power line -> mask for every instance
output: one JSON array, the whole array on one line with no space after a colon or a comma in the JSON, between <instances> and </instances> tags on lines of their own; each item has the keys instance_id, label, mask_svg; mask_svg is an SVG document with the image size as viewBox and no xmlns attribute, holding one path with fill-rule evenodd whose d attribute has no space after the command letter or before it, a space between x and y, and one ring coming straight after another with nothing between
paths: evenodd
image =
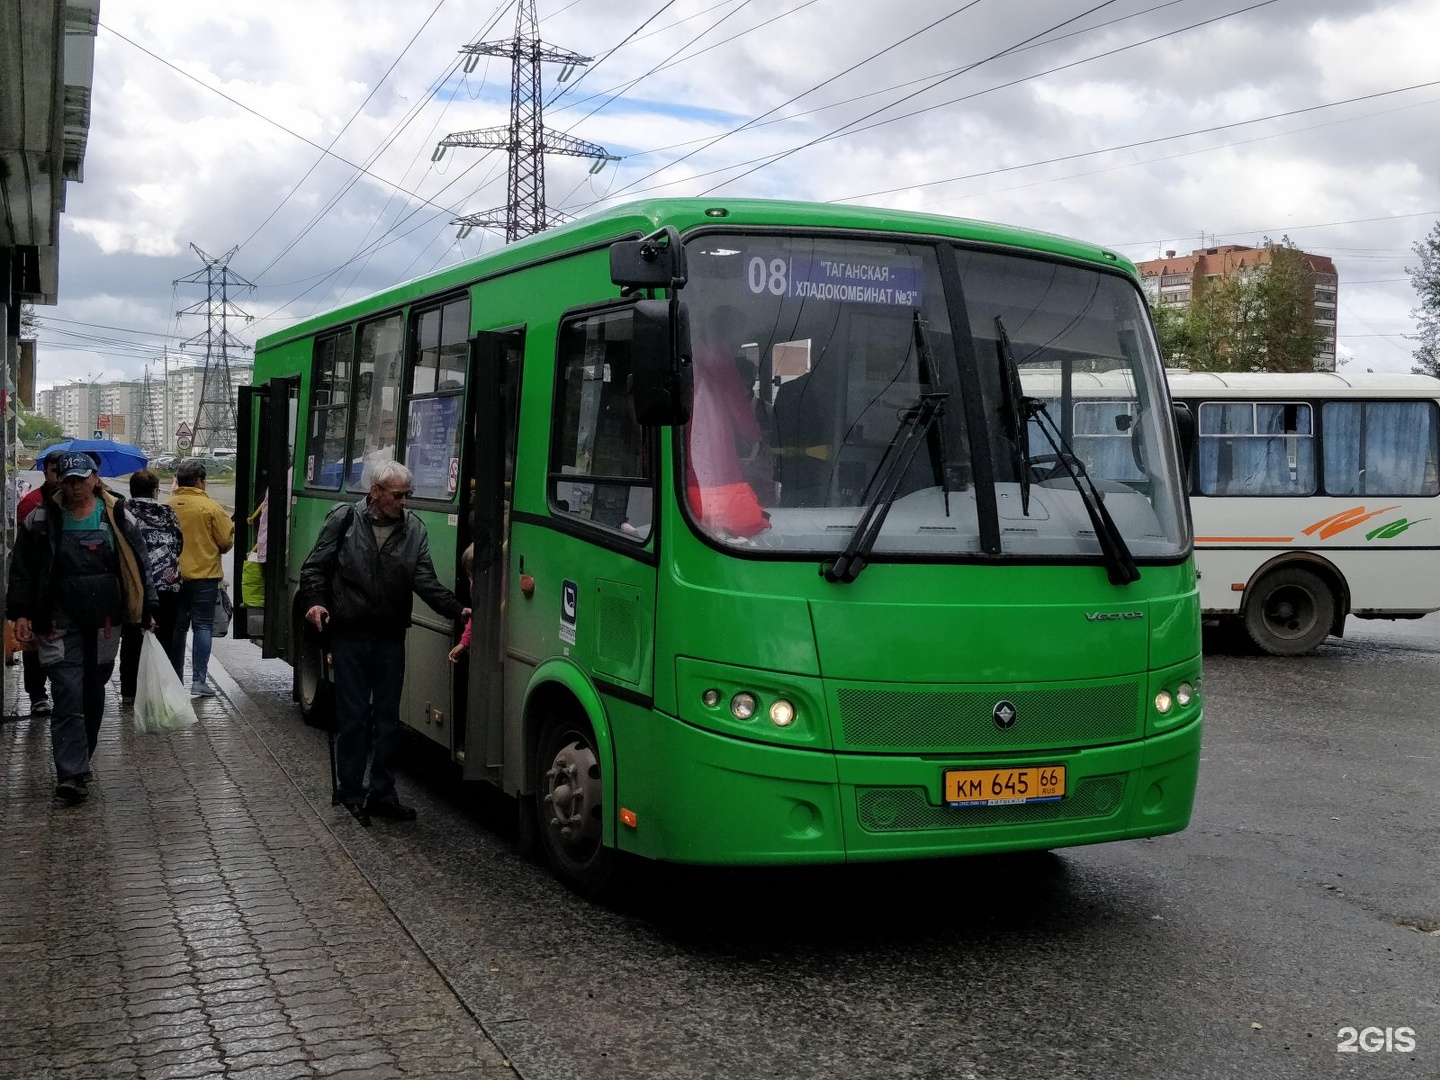
<instances>
[{"instance_id":1,"label":"power line","mask_svg":"<svg viewBox=\"0 0 1440 1080\"><path fill-rule=\"evenodd\" d=\"M243 249L290 200L315 170L349 127L360 115L424 30L443 6L447 0L438 0L435 6L374 86L370 92L300 179L290 189L277 205L245 240L238 245L238 249Z\"/></svg>"},{"instance_id":2,"label":"power line","mask_svg":"<svg viewBox=\"0 0 1440 1080\"><path fill-rule=\"evenodd\" d=\"M331 158L357 171L422 203L434 206L427 199L337 154L274 120L178 67L102 22L99 26L136 49L200 86L224 99L237 107L298 140L320 151L323 155Z\"/></svg>"},{"instance_id":3,"label":"power line","mask_svg":"<svg viewBox=\"0 0 1440 1080\"><path fill-rule=\"evenodd\" d=\"M721 167L707 171L689 179L712 175L732 169L760 163L768 164L800 149L822 142L832 141L837 138L846 137L870 130L891 123L906 119L952 105L973 99L1043 77L1050 74L1072 68L1123 52L1170 37L1238 15L1275 2L1277 0L1261 0L1250 6L1183 27L1168 31L1140 41L1135 42L1054 67L1002 83L993 85L956 98L941 102L907 113L892 117L852 130L844 130L859 121L852 121L852 125L846 125L821 138L778 155L773 155L768 159L764 156L740 163ZM1101 29L1124 19L1115 19L1084 31L1077 31L1067 35L1062 35L1052 40L1058 41L1082 32L1090 32L1095 29ZM900 100L907 100L926 89L930 89L962 72L956 71L948 73L931 87L926 87L909 95ZM1027 43L1008 51L1018 52L1027 50L1049 42L1038 42ZM831 200L833 202L841 202L868 197L864 195L847 197ZM1156 7L1138 14L1144 14L1167 5L1160 5ZM839 102L825 108L832 108L849 102ZM872 115L885 110L883 108L875 111ZM655 187L664 187L670 185L662 184ZM894 102L890 107L900 102ZM996 55L1006 55L1002 53Z\"/></svg>"},{"instance_id":4,"label":"power line","mask_svg":"<svg viewBox=\"0 0 1440 1080\"><path fill-rule=\"evenodd\" d=\"M756 124L765 118L823 87L838 80L905 43L976 6L982 0L970 0L970 2L853 64L843 70L734 128L710 139L702 146L628 184L618 191L610 193L612 197L634 190L637 185L687 160L696 154ZM666 187L670 184L662 184L657 187Z\"/></svg>"},{"instance_id":5,"label":"power line","mask_svg":"<svg viewBox=\"0 0 1440 1080\"><path fill-rule=\"evenodd\" d=\"M882 106L859 118L834 129L829 133L792 148L755 166L738 176L728 178L717 185L701 193L702 196L711 194L720 188L768 167L813 145L836 138L843 133L853 134L866 129L858 128L853 133L847 130L922 93L926 93L947 82L996 59L1019 49L1112 4L1116 0L1102 0L1093 7L978 61L961 68L929 86L916 90L894 102ZM882 122L889 123L902 118L894 117ZM1275 0L1262 0L1262 3L1269 3Z\"/></svg>"},{"instance_id":6,"label":"power line","mask_svg":"<svg viewBox=\"0 0 1440 1080\"><path fill-rule=\"evenodd\" d=\"M1296 115L1301 115L1326 109L1439 85L1440 79L1382 92L1378 92L1332 102L1275 113L1265 116L1101 148L977 172L939 180L915 182L894 188L877 190L858 195L848 196L830 201L845 202L887 194L1017 171L1043 165L1053 164L1205 134L1209 134Z\"/></svg>"}]
</instances>

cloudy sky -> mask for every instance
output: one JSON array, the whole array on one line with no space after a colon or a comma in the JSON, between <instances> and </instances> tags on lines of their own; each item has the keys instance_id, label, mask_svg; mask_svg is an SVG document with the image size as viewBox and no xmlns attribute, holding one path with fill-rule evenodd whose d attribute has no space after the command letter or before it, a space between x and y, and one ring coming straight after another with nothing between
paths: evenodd
<instances>
[{"instance_id":1,"label":"cloudy sky","mask_svg":"<svg viewBox=\"0 0 1440 1080\"><path fill-rule=\"evenodd\" d=\"M595 58L586 69L546 65L546 125L621 157L590 176L588 160L555 156L545 163L549 206L575 216L642 195L731 195L853 202L993 220L1084 237L1139 259L1216 243L1254 244L1287 235L1302 249L1333 257L1339 272L1339 339L1348 370L1407 371L1412 361L1411 247L1440 217L1440 5L1431 0L761 0L536 0L545 44ZM201 287L177 282L203 268L192 246L219 257L256 288L233 297L254 322L231 324L244 343L309 314L495 248L500 240L479 230L460 240L451 218L504 204L506 161L500 152L453 149L432 160L444 135L508 122L510 61L483 57L467 73L461 46L515 35L515 5L507 0L258 0L223 7L186 0L102 0L85 183L70 186L62 227L60 305L40 310L39 383L134 377L205 327L175 312L205 300Z\"/></svg>"}]
</instances>

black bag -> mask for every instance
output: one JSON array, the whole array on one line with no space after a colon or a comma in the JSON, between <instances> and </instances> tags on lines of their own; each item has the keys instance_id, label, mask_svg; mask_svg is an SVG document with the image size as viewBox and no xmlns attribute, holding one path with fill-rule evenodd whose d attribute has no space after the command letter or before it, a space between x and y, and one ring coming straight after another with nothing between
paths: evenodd
<instances>
[{"instance_id":1,"label":"black bag","mask_svg":"<svg viewBox=\"0 0 1440 1080\"><path fill-rule=\"evenodd\" d=\"M212 624L212 637L225 637L229 635L230 627L233 616L233 606L226 581L222 580L218 584L217 597Z\"/></svg>"}]
</instances>

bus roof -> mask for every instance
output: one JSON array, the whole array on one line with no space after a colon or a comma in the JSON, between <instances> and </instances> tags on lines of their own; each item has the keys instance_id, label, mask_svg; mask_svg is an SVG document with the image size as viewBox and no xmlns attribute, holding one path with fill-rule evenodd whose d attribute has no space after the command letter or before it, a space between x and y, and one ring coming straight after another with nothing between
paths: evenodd
<instances>
[{"instance_id":1,"label":"bus roof","mask_svg":"<svg viewBox=\"0 0 1440 1080\"><path fill-rule=\"evenodd\" d=\"M963 240L1009 245L1118 268L1135 277L1134 265L1124 257L1095 245L1048 233L980 221L875 207L758 199L692 198L647 200L620 205L518 241L455 266L399 284L302 321L257 340L257 352L335 324L461 286L571 250L652 232L668 224L683 232L701 225L729 227L761 226L830 229L854 229L948 236Z\"/></svg>"},{"instance_id":2,"label":"bus roof","mask_svg":"<svg viewBox=\"0 0 1440 1080\"><path fill-rule=\"evenodd\" d=\"M1172 396L1183 398L1199 396L1222 398L1228 397L1367 396L1408 396L1440 399L1440 380L1427 375L1405 374L1344 374L1331 372L1277 373L1236 372L1199 372L1171 369L1166 372Z\"/></svg>"}]
</instances>

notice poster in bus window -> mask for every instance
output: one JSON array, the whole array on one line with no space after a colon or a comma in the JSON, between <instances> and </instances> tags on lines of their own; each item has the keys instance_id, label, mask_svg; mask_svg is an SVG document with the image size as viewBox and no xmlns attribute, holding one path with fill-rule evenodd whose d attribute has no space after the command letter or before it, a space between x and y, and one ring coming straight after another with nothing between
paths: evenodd
<instances>
[{"instance_id":1,"label":"notice poster in bus window","mask_svg":"<svg viewBox=\"0 0 1440 1080\"><path fill-rule=\"evenodd\" d=\"M411 400L407 420L406 462L413 474L412 487L417 498L450 499L456 489L451 478L451 462L458 459L460 396Z\"/></svg>"}]
</instances>

